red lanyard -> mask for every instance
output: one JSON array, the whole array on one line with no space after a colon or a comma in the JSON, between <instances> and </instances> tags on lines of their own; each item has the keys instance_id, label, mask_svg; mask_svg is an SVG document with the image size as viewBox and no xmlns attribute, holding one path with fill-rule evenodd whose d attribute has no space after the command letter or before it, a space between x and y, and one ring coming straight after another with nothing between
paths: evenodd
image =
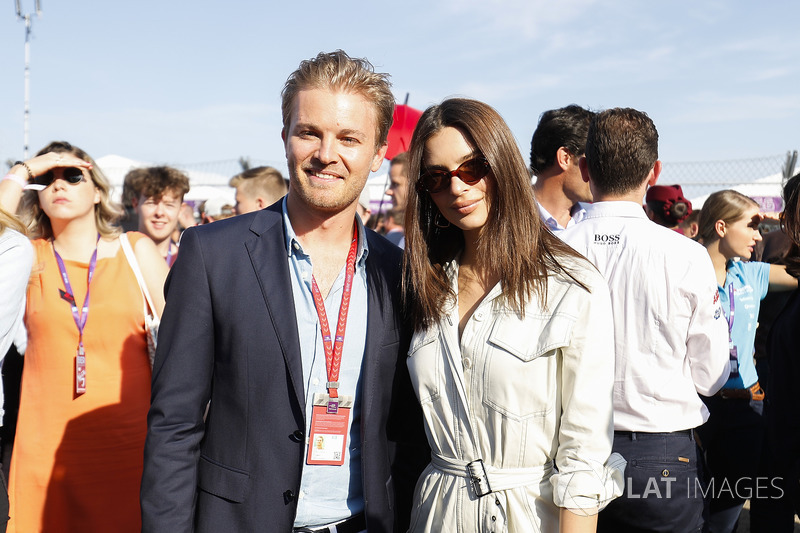
<instances>
[{"instance_id":1,"label":"red lanyard","mask_svg":"<svg viewBox=\"0 0 800 533\"><path fill-rule=\"evenodd\" d=\"M344 339L355 268L355 261L357 250L358 231L356 226L354 230L353 237L347 258L344 288L339 310L335 340L331 343L331 333L323 299L316 282L312 275L312 293L322 332L328 380L327 385L330 399L338 398L338 382L342 356Z\"/></svg>"}]
</instances>

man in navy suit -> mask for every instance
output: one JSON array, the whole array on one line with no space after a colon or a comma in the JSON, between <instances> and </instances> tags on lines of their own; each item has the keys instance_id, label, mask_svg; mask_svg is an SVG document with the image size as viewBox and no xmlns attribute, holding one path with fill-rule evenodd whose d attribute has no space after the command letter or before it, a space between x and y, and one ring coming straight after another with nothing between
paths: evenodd
<instances>
[{"instance_id":1,"label":"man in navy suit","mask_svg":"<svg viewBox=\"0 0 800 533\"><path fill-rule=\"evenodd\" d=\"M289 194L269 208L185 231L181 251L166 285L167 305L163 316L154 368L141 494L143 532L222 531L335 532L342 533L404 531L408 525L413 486L428 459L420 411L410 384L405 362L410 334L402 318L399 299L401 250L363 226L355 211L369 172L378 170L385 155L394 102L386 74L375 73L370 63L336 50L303 62L287 81L282 93L283 137L290 175Z\"/></svg>"}]
</instances>

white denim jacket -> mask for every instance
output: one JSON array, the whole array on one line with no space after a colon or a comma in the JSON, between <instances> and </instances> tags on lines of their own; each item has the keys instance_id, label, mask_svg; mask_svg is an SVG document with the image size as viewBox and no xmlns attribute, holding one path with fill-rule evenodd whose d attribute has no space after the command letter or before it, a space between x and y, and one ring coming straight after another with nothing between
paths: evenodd
<instances>
[{"instance_id":1,"label":"white denim jacket","mask_svg":"<svg viewBox=\"0 0 800 533\"><path fill-rule=\"evenodd\" d=\"M606 282L588 262L562 257L561 261L590 291L562 274L548 276L546 309L542 309L536 297L526 304L524 318L502 304L499 282L476 308L458 341L458 304L453 302L446 315L434 327L415 333L407 360L415 390L423 409L429 443L432 449L432 464L423 472L416 489L411 531L505 531L512 532L558 531L558 507L565 507L579 513L594 514L622 492L624 461L617 453L610 459L613 435L612 398L614 371L613 327L610 299ZM458 265L454 260L446 269L454 291L457 287Z\"/></svg>"}]
</instances>

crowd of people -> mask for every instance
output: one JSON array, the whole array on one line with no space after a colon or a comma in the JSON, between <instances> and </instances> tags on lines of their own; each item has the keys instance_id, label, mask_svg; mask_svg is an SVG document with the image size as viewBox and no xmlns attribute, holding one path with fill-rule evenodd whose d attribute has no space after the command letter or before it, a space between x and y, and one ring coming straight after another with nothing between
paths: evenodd
<instances>
[{"instance_id":1,"label":"crowd of people","mask_svg":"<svg viewBox=\"0 0 800 533\"><path fill-rule=\"evenodd\" d=\"M800 322L800 174L786 183L778 231L788 244L774 263L755 261L765 215L755 201L733 190L717 191L696 211L678 185L661 185L657 129L646 113L625 107L593 112L575 104L542 113L526 163L505 120L489 104L466 98L449 98L424 110L408 150L391 159L386 212L373 213L365 181L384 161L395 102L387 75L339 50L302 61L283 86L281 110L289 179L272 167L251 168L230 179L236 202L208 199L196 218L184 199L191 185L183 172L167 166L134 169L125 177L121 207L112 203L108 181L89 154L66 142L52 142L29 160L16 162L0 183L0 355L14 347L25 355L6 498L0 496L0 516L8 516L7 531L258 531L347 533L405 531L521 532L734 532L745 500L755 505L751 531L791 531L800 500L800 406L793 391L800 369L794 358ZM794 290L782 311L771 316L763 359L755 360L760 303L769 292Z\"/></svg>"}]
</instances>

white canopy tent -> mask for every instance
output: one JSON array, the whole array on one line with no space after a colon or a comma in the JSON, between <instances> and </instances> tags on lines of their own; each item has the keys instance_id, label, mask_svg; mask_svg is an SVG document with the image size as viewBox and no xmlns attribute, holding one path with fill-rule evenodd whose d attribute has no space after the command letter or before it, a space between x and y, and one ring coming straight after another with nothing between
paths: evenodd
<instances>
[{"instance_id":1,"label":"white canopy tent","mask_svg":"<svg viewBox=\"0 0 800 533\"><path fill-rule=\"evenodd\" d=\"M381 174L374 174L368 178L365 188L369 191L370 201L370 208L374 216L380 212L384 213L392 208L391 197L385 194L385 192L390 182L387 171Z\"/></svg>"},{"instance_id":2,"label":"white canopy tent","mask_svg":"<svg viewBox=\"0 0 800 533\"><path fill-rule=\"evenodd\" d=\"M235 189L228 186L229 176L207 172L180 169L188 175L190 180L190 190L185 196L185 200L197 204L213 197L222 197L229 201L232 206L235 202ZM97 159L96 163L109 180L113 188L111 197L116 201L120 202L124 177L131 169L153 166L153 164L135 160L118 155L110 154Z\"/></svg>"},{"instance_id":3,"label":"white canopy tent","mask_svg":"<svg viewBox=\"0 0 800 533\"><path fill-rule=\"evenodd\" d=\"M721 186L718 190L727 189L732 189L752 198L759 202L763 210L769 212L777 212L781 211L783 207L782 194L782 173L778 173L750 182ZM694 209L700 209L710 193L689 198ZM685 195L689 186L683 185Z\"/></svg>"}]
</instances>

